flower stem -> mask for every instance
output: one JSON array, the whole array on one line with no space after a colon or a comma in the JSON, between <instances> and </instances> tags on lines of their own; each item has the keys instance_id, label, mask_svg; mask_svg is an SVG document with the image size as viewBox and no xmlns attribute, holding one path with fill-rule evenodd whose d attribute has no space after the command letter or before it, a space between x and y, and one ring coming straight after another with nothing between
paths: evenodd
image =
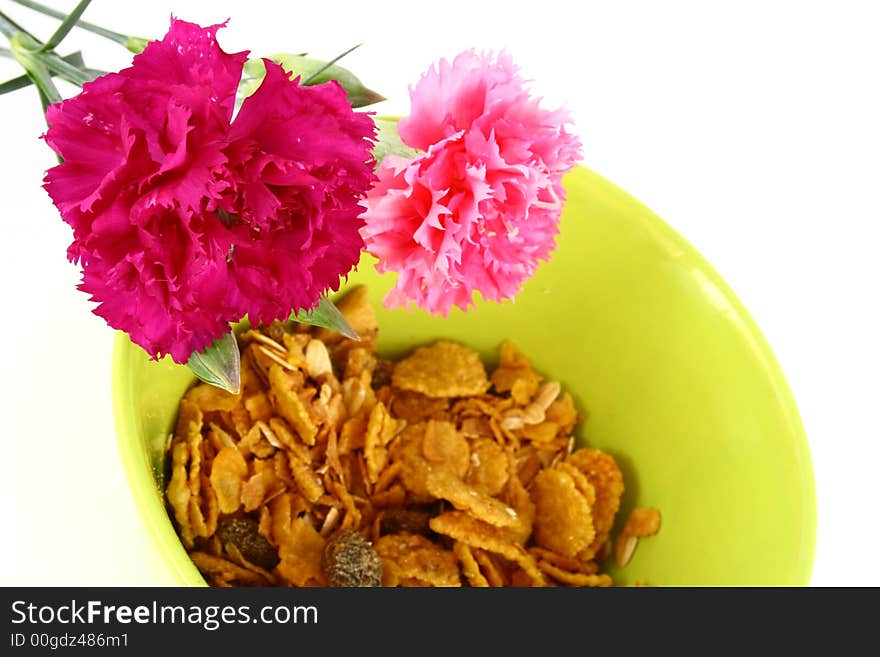
<instances>
[{"instance_id":1,"label":"flower stem","mask_svg":"<svg viewBox=\"0 0 880 657\"><path fill-rule=\"evenodd\" d=\"M79 86L96 78L94 71L85 71L65 60L9 18L4 13L0 12L0 31L9 39L11 46L11 54L25 69L40 91L42 95L54 102L61 99L52 100L54 96L48 88L43 88L38 84L33 71L28 68L29 64L38 63L41 69L46 69L45 81L54 89L48 70L54 71L59 77Z\"/></svg>"},{"instance_id":2,"label":"flower stem","mask_svg":"<svg viewBox=\"0 0 880 657\"><path fill-rule=\"evenodd\" d=\"M80 0L72 12L65 17L61 24L47 41L42 46L42 51L48 51L52 50L59 45L73 27L90 4L91 0Z\"/></svg>"},{"instance_id":3,"label":"flower stem","mask_svg":"<svg viewBox=\"0 0 880 657\"><path fill-rule=\"evenodd\" d=\"M39 91L41 102L45 111L49 104L60 102L62 98L54 84L50 72L43 59L36 51L40 43L22 32L17 32L10 37L11 50L15 58L22 66Z\"/></svg>"},{"instance_id":4,"label":"flower stem","mask_svg":"<svg viewBox=\"0 0 880 657\"><path fill-rule=\"evenodd\" d=\"M72 65L53 52L47 52L41 51L35 54L49 70L55 73L64 80L81 87L86 83L92 81L96 76L91 73Z\"/></svg>"},{"instance_id":5,"label":"flower stem","mask_svg":"<svg viewBox=\"0 0 880 657\"><path fill-rule=\"evenodd\" d=\"M0 85L0 95L7 93L29 86L32 82L31 78L27 75L23 75L8 80ZM72 65L80 68L84 71L96 77L104 73L93 69L84 68L84 63L80 52L77 51L62 58L67 62ZM0 48L0 55L14 57L12 51L4 48ZM53 71L52 76L59 75Z\"/></svg>"},{"instance_id":6,"label":"flower stem","mask_svg":"<svg viewBox=\"0 0 880 657\"><path fill-rule=\"evenodd\" d=\"M82 20L76 20L76 25L82 29L89 31L116 42L127 47L130 37ZM60 11L31 0L11 0L14 2L38 12L59 19L66 19L67 15Z\"/></svg>"},{"instance_id":7,"label":"flower stem","mask_svg":"<svg viewBox=\"0 0 880 657\"><path fill-rule=\"evenodd\" d=\"M4 13L0 11L0 33L4 34L10 40L16 33L22 33L27 35L32 38L36 38L20 26L11 19Z\"/></svg>"}]
</instances>

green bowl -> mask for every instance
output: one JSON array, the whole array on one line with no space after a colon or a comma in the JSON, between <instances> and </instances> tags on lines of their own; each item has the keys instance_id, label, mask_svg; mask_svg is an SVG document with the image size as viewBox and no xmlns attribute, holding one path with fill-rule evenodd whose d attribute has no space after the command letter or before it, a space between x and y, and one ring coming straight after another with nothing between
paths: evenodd
<instances>
[{"instance_id":1,"label":"green bowl","mask_svg":"<svg viewBox=\"0 0 880 657\"><path fill-rule=\"evenodd\" d=\"M378 310L381 352L395 357L418 345L444 336L477 348L491 366L502 339L511 339L544 375L560 380L573 395L586 420L579 426L577 440L612 453L623 469L626 488L619 520L634 506L653 506L662 510L662 528L657 536L641 541L628 567L610 570L618 583L664 585L804 585L809 582L815 545L816 513L813 473L807 442L794 400L771 350L745 309L711 266L680 236L642 204L591 171L580 167L565 178L568 197L557 251L511 304L481 303L467 314L455 310L445 319L422 312L386 311L380 304L394 277L378 275L367 257L347 285L366 283ZM113 357L114 406L119 445L134 497L148 528L162 581L183 585L205 585L187 556L166 513L161 485L163 452L180 396L193 380L188 370L169 361L153 362L123 334L118 334Z\"/></svg>"}]
</instances>

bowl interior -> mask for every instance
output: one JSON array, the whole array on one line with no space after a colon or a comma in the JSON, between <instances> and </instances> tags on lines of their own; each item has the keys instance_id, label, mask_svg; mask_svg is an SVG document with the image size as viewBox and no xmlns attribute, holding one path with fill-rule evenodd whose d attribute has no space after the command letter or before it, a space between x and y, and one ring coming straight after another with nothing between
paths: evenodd
<instances>
[{"instance_id":1,"label":"bowl interior","mask_svg":"<svg viewBox=\"0 0 880 657\"><path fill-rule=\"evenodd\" d=\"M556 254L525 287L514 303L481 303L467 314L454 309L448 318L435 318L421 311L386 311L380 303L394 277L377 275L367 256L347 284L367 284L378 310L381 352L394 357L438 338L454 338L479 350L491 367L502 339L511 339L545 376L562 381L586 418L577 431L577 441L611 452L623 469L626 488L619 523L633 506L658 506L663 518L660 534L641 541L628 567L610 571L619 584L688 585L801 585L809 582L815 539L815 495L809 451L797 410L779 367L755 324L719 276L691 246L643 205L586 168L578 168L564 180L569 195ZM181 584L205 584L180 544L163 506L161 479L163 450L175 417L178 400L193 379L187 369L168 362L153 362L123 334L118 334L114 356L114 404L120 447L132 489L171 581Z\"/></svg>"}]
</instances>

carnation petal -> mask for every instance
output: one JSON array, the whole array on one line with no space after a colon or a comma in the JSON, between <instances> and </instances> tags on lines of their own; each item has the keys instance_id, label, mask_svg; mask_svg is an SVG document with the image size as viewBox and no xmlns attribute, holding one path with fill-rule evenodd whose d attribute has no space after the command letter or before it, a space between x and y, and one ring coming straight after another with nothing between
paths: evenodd
<instances>
[{"instance_id":1,"label":"carnation petal","mask_svg":"<svg viewBox=\"0 0 880 657\"><path fill-rule=\"evenodd\" d=\"M125 331L153 357L169 354L180 364L228 330L228 324L248 314L256 321L286 317L292 309L312 307L325 288L337 289L340 279L357 260L362 247L360 202L373 179L370 150L375 128L369 116L353 112L341 88L334 83L305 88L289 80L279 69L268 72L266 87L247 100L234 124L230 124L235 93L247 53L226 54L216 42L217 25L206 28L173 19L168 34L135 58L131 67L86 84L80 95L48 108L46 142L65 160L46 174L45 187L75 235L67 254L84 268L81 287L98 304L94 311L113 327Z\"/></svg>"},{"instance_id":2,"label":"carnation petal","mask_svg":"<svg viewBox=\"0 0 880 657\"><path fill-rule=\"evenodd\" d=\"M580 156L580 142L564 128L570 117L563 111L546 111L528 92L509 56L463 52L450 63L443 60L426 72L411 91L411 114L398 123L401 138L407 145L425 151L410 160L387 158L377 172L379 179L367 198L362 234L368 251L379 258L378 271L398 273L397 282L384 301L388 308L415 304L432 313L446 315L453 305L467 310L477 290L488 300L511 299L534 273L539 260L547 260L554 249L564 194L560 180Z\"/></svg>"},{"instance_id":3,"label":"carnation petal","mask_svg":"<svg viewBox=\"0 0 880 657\"><path fill-rule=\"evenodd\" d=\"M162 40L149 42L144 51L134 57L132 68L141 78L163 80L166 85L180 85L186 87L204 87L212 90L215 104L225 113L227 121L232 117L236 92L241 76L243 66L247 59L249 52L227 53L222 50L216 40L217 31L227 23L204 27L172 17L169 31Z\"/></svg>"},{"instance_id":4,"label":"carnation petal","mask_svg":"<svg viewBox=\"0 0 880 657\"><path fill-rule=\"evenodd\" d=\"M326 288L338 289L339 278L357 263L363 244L359 231L362 225L360 201L373 180L371 150L375 127L369 115L353 112L343 89L335 82L303 87L278 65L265 59L266 75L259 89L245 100L230 130L230 145L225 149L232 163L229 169L235 185L226 196L226 208L238 215L251 232L271 233L271 239L255 241L244 233L236 243L233 264L243 297L248 300L248 314L263 322L286 316L293 310L313 308Z\"/></svg>"}]
</instances>

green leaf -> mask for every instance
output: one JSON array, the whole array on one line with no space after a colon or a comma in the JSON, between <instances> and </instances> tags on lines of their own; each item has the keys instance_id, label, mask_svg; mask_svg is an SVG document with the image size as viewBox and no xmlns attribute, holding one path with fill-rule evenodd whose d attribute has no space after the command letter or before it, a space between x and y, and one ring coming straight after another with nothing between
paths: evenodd
<instances>
[{"instance_id":1,"label":"green leaf","mask_svg":"<svg viewBox=\"0 0 880 657\"><path fill-rule=\"evenodd\" d=\"M18 33L24 34L31 39L36 41L36 37L35 37L2 12L0 12L0 33L4 34L10 40Z\"/></svg>"},{"instance_id":2,"label":"green leaf","mask_svg":"<svg viewBox=\"0 0 880 657\"><path fill-rule=\"evenodd\" d=\"M34 57L38 59L48 68L55 73L61 78L73 84L80 86L93 80L95 76L93 74L71 65L55 53L50 51L39 51L34 53Z\"/></svg>"},{"instance_id":3,"label":"green leaf","mask_svg":"<svg viewBox=\"0 0 880 657\"><path fill-rule=\"evenodd\" d=\"M79 19L75 21L77 27L94 33L116 42L132 51L132 45L139 41L147 42L145 40L127 36ZM62 12L41 4L32 0L11 0L14 2L48 16L63 20L68 16ZM140 52L140 49L133 52Z\"/></svg>"},{"instance_id":4,"label":"green leaf","mask_svg":"<svg viewBox=\"0 0 880 657\"><path fill-rule=\"evenodd\" d=\"M418 151L404 144L399 135L397 128L398 119L376 118L374 121L377 128L377 137L373 152L377 167L387 155L395 155L407 158L414 158L418 153Z\"/></svg>"},{"instance_id":5,"label":"green leaf","mask_svg":"<svg viewBox=\"0 0 880 657\"><path fill-rule=\"evenodd\" d=\"M235 334L231 332L216 340L202 352L193 352L187 364L190 370L201 380L236 395L240 390L240 354Z\"/></svg>"},{"instance_id":6,"label":"green leaf","mask_svg":"<svg viewBox=\"0 0 880 657\"><path fill-rule=\"evenodd\" d=\"M63 60L73 65L74 66L86 70L85 62L81 51L75 51L68 55L62 57Z\"/></svg>"},{"instance_id":7,"label":"green leaf","mask_svg":"<svg viewBox=\"0 0 880 657\"><path fill-rule=\"evenodd\" d=\"M335 305L326 296L322 296L318 304L315 309L308 311L297 311L292 314L290 319L300 323L318 326L330 329L339 333L347 338L354 339L359 339L358 335Z\"/></svg>"},{"instance_id":8,"label":"green leaf","mask_svg":"<svg viewBox=\"0 0 880 657\"><path fill-rule=\"evenodd\" d=\"M300 77L302 85L317 85L334 79L345 89L349 101L354 108L362 107L382 101L385 97L366 87L351 71L334 63L352 49L329 62L309 58L301 54L276 54L267 58L279 64L288 72ZM265 74L264 66L262 60L250 60L244 67L245 76L239 87L240 97L248 97L258 88Z\"/></svg>"},{"instance_id":9,"label":"green leaf","mask_svg":"<svg viewBox=\"0 0 880 657\"><path fill-rule=\"evenodd\" d=\"M89 5L92 0L81 0L76 6L63 20L61 24L49 39L42 45L41 51L52 51L66 37L69 32L76 24Z\"/></svg>"},{"instance_id":10,"label":"green leaf","mask_svg":"<svg viewBox=\"0 0 880 657\"><path fill-rule=\"evenodd\" d=\"M0 84L0 95L2 95L28 86L33 83L27 75L22 75L15 78L10 79Z\"/></svg>"}]
</instances>

